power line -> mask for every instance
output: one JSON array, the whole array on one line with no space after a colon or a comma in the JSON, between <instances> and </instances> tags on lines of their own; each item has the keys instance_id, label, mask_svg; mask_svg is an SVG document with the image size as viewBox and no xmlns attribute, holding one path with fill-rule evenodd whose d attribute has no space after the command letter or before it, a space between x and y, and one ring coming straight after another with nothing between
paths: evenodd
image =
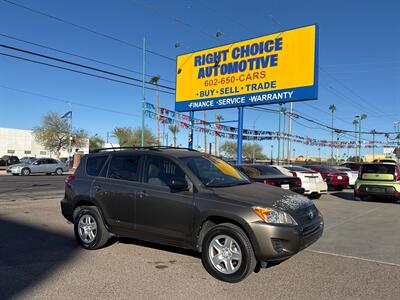
<instances>
[{"instance_id":1,"label":"power line","mask_svg":"<svg viewBox=\"0 0 400 300\"><path fill-rule=\"evenodd\" d=\"M6 0L2 1L6 3L23 9L39 15L44 16L53 20L64 23L79 29L89 32L98 36L112 40L139 50L143 50L143 48L139 46L123 40L101 32L94 30L82 25L74 23L65 19L60 18L26 6L20 4L12 1ZM155 51L150 50L146 49L146 52L165 59L175 62L175 59Z\"/></svg>"},{"instance_id":2,"label":"power line","mask_svg":"<svg viewBox=\"0 0 400 300\"><path fill-rule=\"evenodd\" d=\"M32 42L22 39L8 35L0 33L0 37L1 36L14 40L32 45L46 49L54 51L65 54L97 63L115 68L126 71L134 73L140 75L142 75L142 73L128 68L109 63L104 62L96 59L90 58L77 54L58 49L40 44ZM167 79L161 79L159 80L169 82L175 84L175 82ZM144 74L148 77L152 77L155 75Z\"/></svg>"},{"instance_id":3,"label":"power line","mask_svg":"<svg viewBox=\"0 0 400 300\"><path fill-rule=\"evenodd\" d=\"M84 104L81 103L68 100L50 96L45 95L25 90L10 87L6 86L0 84L1 88L10 90L38 97L44 98L55 101L60 102L66 103L70 103L75 105L84 107L97 110L119 114L124 115L130 116L139 117L139 115L125 112L118 111L101 107Z\"/></svg>"},{"instance_id":4,"label":"power line","mask_svg":"<svg viewBox=\"0 0 400 300\"><path fill-rule=\"evenodd\" d=\"M97 68L77 63L67 60L61 59L51 56L50 56L27 50L6 45L0 43L0 47L32 55L48 59L75 66L107 74L131 80L138 82L142 82L142 80L133 77L127 76ZM163 85L159 85L158 83L158 87L161 87L170 90L175 90L175 88L170 87ZM150 83L145 82L148 84Z\"/></svg>"},{"instance_id":5,"label":"power line","mask_svg":"<svg viewBox=\"0 0 400 300\"><path fill-rule=\"evenodd\" d=\"M93 77L111 81L137 87L142 88L140 85L123 81L102 76L94 74L76 70L69 68L59 66L34 60L26 58L19 56L9 54L0 52L0 55L25 61L31 62L37 64L43 65L55 68L69 71ZM174 95L176 94L171 92L160 90L159 92L167 93L168 94ZM154 88L148 87L144 87L147 89L156 91L156 89Z\"/></svg>"}]
</instances>

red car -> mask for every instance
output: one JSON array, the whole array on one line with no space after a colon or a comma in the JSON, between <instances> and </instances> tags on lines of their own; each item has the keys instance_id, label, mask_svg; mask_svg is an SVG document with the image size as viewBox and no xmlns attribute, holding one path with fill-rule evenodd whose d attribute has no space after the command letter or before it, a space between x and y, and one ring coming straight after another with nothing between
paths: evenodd
<instances>
[{"instance_id":1,"label":"red car","mask_svg":"<svg viewBox=\"0 0 400 300\"><path fill-rule=\"evenodd\" d=\"M327 183L328 187L328 189L332 190L341 191L346 187L349 185L349 178L347 174L339 171L336 169L332 167L323 165L312 165L310 166L306 166L306 167L314 170L320 173L323 178Z\"/></svg>"}]
</instances>

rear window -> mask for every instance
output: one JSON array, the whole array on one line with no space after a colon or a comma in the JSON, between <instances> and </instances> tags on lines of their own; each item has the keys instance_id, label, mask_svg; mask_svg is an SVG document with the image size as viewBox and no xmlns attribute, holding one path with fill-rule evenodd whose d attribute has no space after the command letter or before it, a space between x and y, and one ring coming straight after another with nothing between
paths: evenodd
<instances>
[{"instance_id":1,"label":"rear window","mask_svg":"<svg viewBox=\"0 0 400 300\"><path fill-rule=\"evenodd\" d=\"M383 164L369 164L367 165L363 165L361 173L364 174L389 174L393 175L395 172L395 165Z\"/></svg>"},{"instance_id":2,"label":"rear window","mask_svg":"<svg viewBox=\"0 0 400 300\"><path fill-rule=\"evenodd\" d=\"M131 181L138 181L139 177L139 170L140 156L131 156L125 155L127 156L114 156L111 161L109 169L108 177L115 179Z\"/></svg>"},{"instance_id":3,"label":"rear window","mask_svg":"<svg viewBox=\"0 0 400 300\"><path fill-rule=\"evenodd\" d=\"M255 177L265 175L282 175L282 173L278 170L273 167L262 165L244 165L246 166L241 166L238 168L244 172L244 173L250 177Z\"/></svg>"},{"instance_id":4,"label":"rear window","mask_svg":"<svg viewBox=\"0 0 400 300\"><path fill-rule=\"evenodd\" d=\"M87 160L86 167L86 171L88 175L93 176L98 176L107 158L107 156L92 156L94 157L89 157Z\"/></svg>"},{"instance_id":5,"label":"rear window","mask_svg":"<svg viewBox=\"0 0 400 300\"><path fill-rule=\"evenodd\" d=\"M307 168L306 168L298 166L286 166L288 167L284 167L291 171L307 172L311 172L315 171Z\"/></svg>"}]
</instances>

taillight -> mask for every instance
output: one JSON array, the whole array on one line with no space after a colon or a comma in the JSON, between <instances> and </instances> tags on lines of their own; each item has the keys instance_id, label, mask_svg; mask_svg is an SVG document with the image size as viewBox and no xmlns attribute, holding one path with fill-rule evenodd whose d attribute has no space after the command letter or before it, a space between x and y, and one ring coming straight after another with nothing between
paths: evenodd
<instances>
[{"instance_id":1,"label":"taillight","mask_svg":"<svg viewBox=\"0 0 400 300\"><path fill-rule=\"evenodd\" d=\"M273 181L268 181L266 180L262 183L273 186L277 186L277 183Z\"/></svg>"},{"instance_id":2,"label":"taillight","mask_svg":"<svg viewBox=\"0 0 400 300\"><path fill-rule=\"evenodd\" d=\"M301 187L302 183L300 178L296 178L295 182L295 186L297 187Z\"/></svg>"},{"instance_id":3,"label":"taillight","mask_svg":"<svg viewBox=\"0 0 400 300\"><path fill-rule=\"evenodd\" d=\"M398 167L399 166L395 166L395 175L396 181L400 181L400 171Z\"/></svg>"},{"instance_id":4,"label":"taillight","mask_svg":"<svg viewBox=\"0 0 400 300\"><path fill-rule=\"evenodd\" d=\"M291 173L293 177L297 177L297 173L295 171L291 171Z\"/></svg>"},{"instance_id":5,"label":"taillight","mask_svg":"<svg viewBox=\"0 0 400 300\"><path fill-rule=\"evenodd\" d=\"M69 175L64 181L65 184L70 184L74 179L75 181L76 177L75 175Z\"/></svg>"}]
</instances>

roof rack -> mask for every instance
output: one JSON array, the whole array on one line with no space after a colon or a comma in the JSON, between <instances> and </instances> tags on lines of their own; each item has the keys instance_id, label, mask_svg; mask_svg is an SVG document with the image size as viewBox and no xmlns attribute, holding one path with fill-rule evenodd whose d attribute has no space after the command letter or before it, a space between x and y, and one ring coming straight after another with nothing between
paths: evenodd
<instances>
[{"instance_id":1,"label":"roof rack","mask_svg":"<svg viewBox=\"0 0 400 300\"><path fill-rule=\"evenodd\" d=\"M101 148L90 151L90 153L96 153L105 151L109 151L128 150L153 150L158 151L164 149L170 149L185 150L198 152L197 150L189 148L166 146L147 146L143 147L137 146L127 146L123 147L119 147Z\"/></svg>"}]
</instances>

